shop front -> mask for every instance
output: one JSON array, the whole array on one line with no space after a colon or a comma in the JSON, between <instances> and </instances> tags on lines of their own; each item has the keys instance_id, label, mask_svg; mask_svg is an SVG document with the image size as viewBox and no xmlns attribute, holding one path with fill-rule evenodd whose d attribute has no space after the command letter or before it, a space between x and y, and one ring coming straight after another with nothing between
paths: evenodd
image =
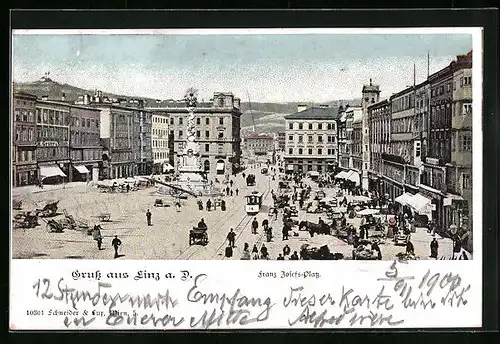
<instances>
[{"instance_id":1,"label":"shop front","mask_svg":"<svg viewBox=\"0 0 500 344\"><path fill-rule=\"evenodd\" d=\"M23 164L18 163L15 167L13 172L14 186L20 186L31 185L36 183L37 175L37 163Z\"/></svg>"},{"instance_id":2,"label":"shop front","mask_svg":"<svg viewBox=\"0 0 500 344\"><path fill-rule=\"evenodd\" d=\"M68 176L67 172L68 168L64 163L59 163L52 162L54 163L49 163L39 164L39 169L38 173L40 181L44 184L60 184L68 180Z\"/></svg>"},{"instance_id":3,"label":"shop front","mask_svg":"<svg viewBox=\"0 0 500 344\"><path fill-rule=\"evenodd\" d=\"M419 193L425 197L431 200L431 214L433 221L435 221L437 228L437 232L441 235L446 234L447 230L448 222L445 215L443 203L444 197L441 191L433 188L426 185L419 185Z\"/></svg>"},{"instance_id":4,"label":"shop front","mask_svg":"<svg viewBox=\"0 0 500 344\"><path fill-rule=\"evenodd\" d=\"M73 163L73 181L83 181L85 182L90 180L91 176L91 171L93 168L93 164L88 164L88 165L81 163L75 163L77 162Z\"/></svg>"}]
</instances>

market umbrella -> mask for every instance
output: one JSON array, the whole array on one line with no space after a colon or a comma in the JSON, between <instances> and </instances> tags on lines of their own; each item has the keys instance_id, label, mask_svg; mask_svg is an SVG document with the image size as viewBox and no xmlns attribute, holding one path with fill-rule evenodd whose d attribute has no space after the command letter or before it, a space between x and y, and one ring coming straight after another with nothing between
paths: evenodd
<instances>
[{"instance_id":1,"label":"market umbrella","mask_svg":"<svg viewBox=\"0 0 500 344\"><path fill-rule=\"evenodd\" d=\"M362 216L369 215L374 215L379 213L379 210L375 209L371 209L367 208L367 209L362 210L358 212L357 213L357 214Z\"/></svg>"}]
</instances>

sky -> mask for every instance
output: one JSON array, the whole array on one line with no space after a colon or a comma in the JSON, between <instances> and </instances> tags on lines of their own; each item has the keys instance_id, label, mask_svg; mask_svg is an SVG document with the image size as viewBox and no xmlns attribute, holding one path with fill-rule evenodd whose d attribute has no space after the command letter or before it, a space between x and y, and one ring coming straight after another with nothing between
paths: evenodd
<instances>
[{"instance_id":1,"label":"sky","mask_svg":"<svg viewBox=\"0 0 500 344\"><path fill-rule=\"evenodd\" d=\"M122 95L148 97L158 99L181 99L188 88L193 87L199 90L199 98L208 100L216 92L231 92L243 101L262 102L280 102L297 101L324 102L334 100L360 98L362 86L372 79L374 84L380 85L382 99L413 84L413 65L415 64L417 84L427 78L427 55L429 51L431 74L446 66L459 54L463 54L472 49L472 34L251 34L160 34L148 35L32 34L26 35L14 33L12 41L12 79L16 82L28 82L38 80L48 71L54 81L88 89L99 89L103 91Z\"/></svg>"}]
</instances>

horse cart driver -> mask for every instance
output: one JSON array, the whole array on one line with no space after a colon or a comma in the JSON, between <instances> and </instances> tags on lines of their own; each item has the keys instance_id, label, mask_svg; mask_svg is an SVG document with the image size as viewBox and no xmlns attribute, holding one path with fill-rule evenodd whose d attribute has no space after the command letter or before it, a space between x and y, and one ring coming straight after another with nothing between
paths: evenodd
<instances>
[{"instance_id":1,"label":"horse cart driver","mask_svg":"<svg viewBox=\"0 0 500 344\"><path fill-rule=\"evenodd\" d=\"M205 230L207 229L207 225L205 223L203 217L198 224L197 228L200 229L205 229Z\"/></svg>"}]
</instances>

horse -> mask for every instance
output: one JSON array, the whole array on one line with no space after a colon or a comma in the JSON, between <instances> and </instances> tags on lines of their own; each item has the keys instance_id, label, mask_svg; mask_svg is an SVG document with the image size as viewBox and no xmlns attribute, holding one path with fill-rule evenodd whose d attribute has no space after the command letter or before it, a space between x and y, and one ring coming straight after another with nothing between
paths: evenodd
<instances>
[{"instance_id":1,"label":"horse","mask_svg":"<svg viewBox=\"0 0 500 344\"><path fill-rule=\"evenodd\" d=\"M325 223L321 224L317 224L312 222L306 221L301 221L299 224L299 230L308 230L312 238L315 234L322 234L329 235L331 234L331 230L330 226Z\"/></svg>"}]
</instances>

